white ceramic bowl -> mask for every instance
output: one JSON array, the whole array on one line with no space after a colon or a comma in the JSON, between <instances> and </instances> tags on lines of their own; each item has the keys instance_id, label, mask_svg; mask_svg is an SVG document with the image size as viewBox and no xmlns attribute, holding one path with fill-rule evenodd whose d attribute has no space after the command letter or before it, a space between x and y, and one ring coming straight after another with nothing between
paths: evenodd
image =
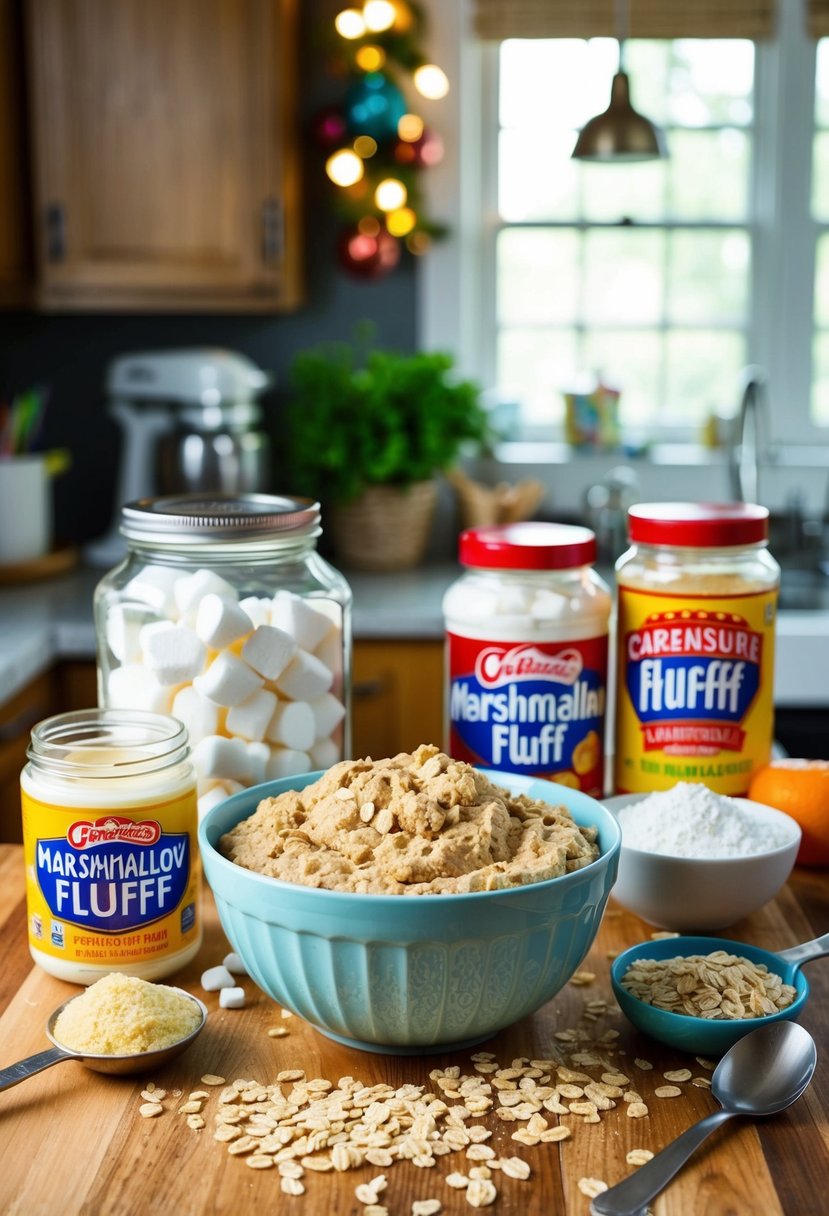
<instances>
[{"instance_id":1,"label":"white ceramic bowl","mask_svg":"<svg viewBox=\"0 0 829 1216\"><path fill-rule=\"evenodd\" d=\"M682 932L713 931L728 927L760 908L777 893L786 881L793 867L801 839L801 829L789 815L748 799L736 798L737 804L763 822L785 832L786 844L771 850L745 857L716 859L675 857L627 847L623 828L618 878L611 894L615 900L647 922L660 928ZM644 799L647 794L632 794L603 799L603 804L617 816L620 810Z\"/></svg>"}]
</instances>

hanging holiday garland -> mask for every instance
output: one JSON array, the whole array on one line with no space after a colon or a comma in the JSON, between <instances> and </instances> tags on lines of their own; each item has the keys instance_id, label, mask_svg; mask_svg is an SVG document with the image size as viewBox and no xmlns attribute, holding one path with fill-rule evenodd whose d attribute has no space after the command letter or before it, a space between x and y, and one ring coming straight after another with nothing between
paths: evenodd
<instances>
[{"instance_id":1,"label":"hanging holiday garland","mask_svg":"<svg viewBox=\"0 0 829 1216\"><path fill-rule=\"evenodd\" d=\"M336 45L333 51L350 80L342 105L330 107L316 116L314 134L317 144L328 153L324 170L338 189L338 205L345 222L339 244L339 258L347 270L363 278L379 278L391 272L399 263L403 245L416 256L424 253L444 229L426 218L419 179L422 171L440 162L444 151L441 139L408 104L402 88L410 83L421 97L436 101L448 94L449 82L441 68L428 61L421 48L425 24L421 8L408 0L365 0L361 8L346 8L335 17Z\"/></svg>"}]
</instances>

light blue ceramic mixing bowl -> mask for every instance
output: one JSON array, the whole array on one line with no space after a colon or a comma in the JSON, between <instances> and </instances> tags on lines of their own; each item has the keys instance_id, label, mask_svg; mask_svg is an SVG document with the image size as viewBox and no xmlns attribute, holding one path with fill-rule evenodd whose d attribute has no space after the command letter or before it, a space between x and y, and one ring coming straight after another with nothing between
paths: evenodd
<instances>
[{"instance_id":1,"label":"light blue ceramic mixing bowl","mask_svg":"<svg viewBox=\"0 0 829 1216\"><path fill-rule=\"evenodd\" d=\"M559 992L580 964L595 938L617 870L621 834L615 817L591 797L558 784L488 770L494 783L568 808L579 825L596 825L601 855L588 866L558 878L516 888L467 894L412 896L342 893L287 883L237 866L218 853L219 838L255 810L261 799L316 781L319 772L280 780L237 793L208 812L198 829L205 874L213 891L223 928L254 980L269 995L335 1040L368 1050L398 1053L439 1051L472 1045L541 1007Z\"/></svg>"}]
</instances>

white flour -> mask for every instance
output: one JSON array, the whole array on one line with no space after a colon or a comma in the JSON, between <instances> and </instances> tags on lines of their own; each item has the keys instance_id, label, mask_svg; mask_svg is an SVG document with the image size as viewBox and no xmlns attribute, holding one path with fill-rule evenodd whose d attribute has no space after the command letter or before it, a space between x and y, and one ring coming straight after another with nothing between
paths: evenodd
<instances>
[{"instance_id":1,"label":"white flour","mask_svg":"<svg viewBox=\"0 0 829 1216\"><path fill-rule=\"evenodd\" d=\"M733 799L715 793L699 783L679 783L670 790L654 793L641 801L623 808L617 813L623 834L623 844L642 851L691 858L716 858L739 857L767 851L784 845L790 837L784 828L769 825L738 805Z\"/></svg>"}]
</instances>

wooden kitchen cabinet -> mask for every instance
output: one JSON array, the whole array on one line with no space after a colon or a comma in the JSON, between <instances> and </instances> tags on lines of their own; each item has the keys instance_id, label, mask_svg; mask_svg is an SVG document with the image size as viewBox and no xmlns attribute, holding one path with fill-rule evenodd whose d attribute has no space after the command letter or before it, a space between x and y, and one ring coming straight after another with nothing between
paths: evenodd
<instances>
[{"instance_id":1,"label":"wooden kitchen cabinet","mask_svg":"<svg viewBox=\"0 0 829 1216\"><path fill-rule=\"evenodd\" d=\"M298 159L298 135L294 121L297 0L45 0L27 0L29 79L33 146L35 241L38 270L38 305L52 309L280 310L297 306L301 296Z\"/></svg>"},{"instance_id":2,"label":"wooden kitchen cabinet","mask_svg":"<svg viewBox=\"0 0 829 1216\"><path fill-rule=\"evenodd\" d=\"M11 308L30 303L33 277L25 113L25 87L23 75L22 50L23 45L21 0L0 0L0 180L2 184L0 191L0 307Z\"/></svg>"},{"instance_id":3,"label":"wooden kitchen cabinet","mask_svg":"<svg viewBox=\"0 0 829 1216\"><path fill-rule=\"evenodd\" d=\"M443 648L442 642L423 640L360 640L354 645L352 692L352 748L354 756L380 758L411 750L421 743L443 744Z\"/></svg>"}]
</instances>

